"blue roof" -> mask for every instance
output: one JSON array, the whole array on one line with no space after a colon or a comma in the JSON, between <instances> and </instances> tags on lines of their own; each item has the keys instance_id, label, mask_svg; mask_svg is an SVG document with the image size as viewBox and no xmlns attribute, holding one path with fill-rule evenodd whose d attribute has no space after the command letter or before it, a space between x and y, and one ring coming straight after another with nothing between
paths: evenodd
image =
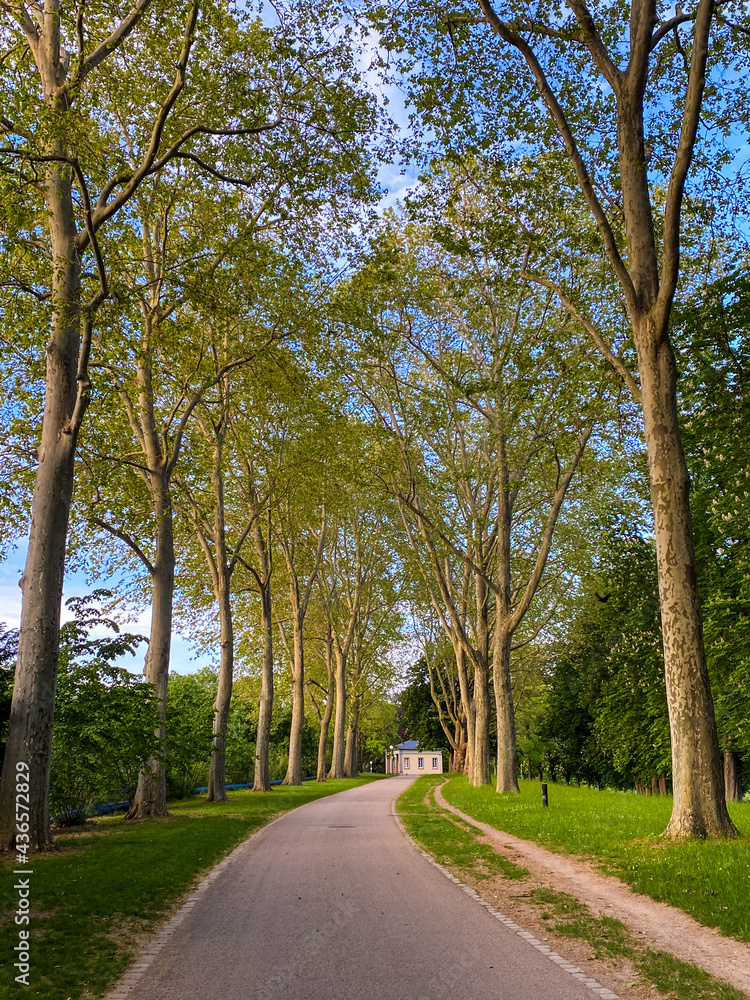
<instances>
[{"instance_id":1,"label":"blue roof","mask_svg":"<svg viewBox=\"0 0 750 1000\"><path fill-rule=\"evenodd\" d=\"M397 749L406 750L416 750L418 746L418 740L409 740L397 745Z\"/></svg>"}]
</instances>

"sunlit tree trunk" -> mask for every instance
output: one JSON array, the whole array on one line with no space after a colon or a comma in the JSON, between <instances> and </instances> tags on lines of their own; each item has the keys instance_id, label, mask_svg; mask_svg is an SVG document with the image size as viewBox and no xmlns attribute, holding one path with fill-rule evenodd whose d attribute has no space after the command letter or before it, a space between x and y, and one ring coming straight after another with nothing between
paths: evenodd
<instances>
[{"instance_id":1,"label":"sunlit tree trunk","mask_svg":"<svg viewBox=\"0 0 750 1000\"><path fill-rule=\"evenodd\" d=\"M234 662L234 641L229 580L221 580L217 597L220 621L220 638L221 650L217 694L214 706L213 733L213 750L209 775L207 801L227 801L226 786L226 739L228 720L232 694Z\"/></svg>"},{"instance_id":2,"label":"sunlit tree trunk","mask_svg":"<svg viewBox=\"0 0 750 1000\"><path fill-rule=\"evenodd\" d=\"M321 716L321 725L318 748L317 765L317 781L322 782L326 780L326 762L328 738L334 703L335 672L333 650L333 638L329 627L325 641L325 659L327 671L327 691L325 708Z\"/></svg>"},{"instance_id":3,"label":"sunlit tree trunk","mask_svg":"<svg viewBox=\"0 0 750 1000\"><path fill-rule=\"evenodd\" d=\"M498 793L519 792L515 721L510 668L511 638L507 631L496 624L494 637L493 662L493 676L496 706L498 748L496 786Z\"/></svg>"},{"instance_id":4,"label":"sunlit tree trunk","mask_svg":"<svg viewBox=\"0 0 750 1000\"><path fill-rule=\"evenodd\" d=\"M52 324L46 359L45 403L33 499L29 544L21 586L23 596L16 672L0 790L0 852L13 849L16 831L15 800L17 764L28 764L30 807L29 843L32 849L43 850L51 844L49 806L52 730L67 531L73 490L74 463L77 438L89 397L88 380L79 380L80 326L80 262L76 242L71 169L52 163L45 169L44 186L52 255ZM64 155L62 143L56 142L47 152Z\"/></svg>"},{"instance_id":5,"label":"sunlit tree trunk","mask_svg":"<svg viewBox=\"0 0 750 1000\"><path fill-rule=\"evenodd\" d=\"M636 326L635 341L638 351L643 401L644 425L648 455L658 572L668 707L671 733L674 798L672 819L667 829L669 837L731 835L735 830L726 808L723 771L704 647L703 631L695 569L689 496L689 477L680 439L676 398L676 367L673 352L667 336L667 316L657 325L653 317Z\"/></svg>"},{"instance_id":6,"label":"sunlit tree trunk","mask_svg":"<svg viewBox=\"0 0 750 1000\"><path fill-rule=\"evenodd\" d=\"M360 697L356 695L351 699L349 724L347 730L345 752L344 777L355 777L359 770L358 748L359 742Z\"/></svg>"},{"instance_id":7,"label":"sunlit tree trunk","mask_svg":"<svg viewBox=\"0 0 750 1000\"><path fill-rule=\"evenodd\" d=\"M601 335L557 287L559 298L584 325L642 405L652 499L673 762L673 811L666 836L727 837L737 835L726 808L724 780L704 648L702 620L696 583L689 500L689 480L681 444L677 415L675 362L668 336L672 306L680 275L681 212L701 118L715 0L698 0L692 18L692 49L686 57L680 128L672 152L667 184L661 186L660 226L655 225L646 146L646 93L657 44L666 34L653 0L631 0L627 33L627 61L621 65L620 52L610 50L586 4L570 4L593 64L616 98L618 188L621 193L616 230L623 221L627 255L622 255L617 235L579 148L575 131L534 50L534 42L499 17L489 0L479 0L479 5L493 31L522 54L548 112L562 140L582 194L595 220L608 262L620 283L631 322L640 375L641 389ZM683 16L678 7L675 34Z\"/></svg>"},{"instance_id":8,"label":"sunlit tree trunk","mask_svg":"<svg viewBox=\"0 0 750 1000\"><path fill-rule=\"evenodd\" d=\"M485 580L477 573L475 579L476 619L476 654L474 662L474 679L473 698L475 714L475 729L472 759L473 765L472 781L475 787L491 783L489 731L491 711L491 702L489 688L489 592Z\"/></svg>"},{"instance_id":9,"label":"sunlit tree trunk","mask_svg":"<svg viewBox=\"0 0 750 1000\"><path fill-rule=\"evenodd\" d=\"M460 693L465 715L466 739L466 745L463 757L463 770L473 784L473 769L476 717L476 713L473 696L469 679L466 658L466 653L463 645L460 641L453 644L456 659Z\"/></svg>"},{"instance_id":10,"label":"sunlit tree trunk","mask_svg":"<svg viewBox=\"0 0 750 1000\"><path fill-rule=\"evenodd\" d=\"M270 736L273 707L274 687L273 664L273 627L270 579L261 590L261 629L264 640L259 711L253 791L270 791Z\"/></svg>"},{"instance_id":11,"label":"sunlit tree trunk","mask_svg":"<svg viewBox=\"0 0 750 1000\"><path fill-rule=\"evenodd\" d=\"M158 701L159 726L156 733L163 741L165 734L167 696L172 630L175 560L171 498L167 477L152 473L152 495L154 503L156 554L152 570L152 591L150 636L144 671L146 681L154 685ZM134 799L126 815L127 819L167 816L164 762L162 758L149 761L148 768L140 774Z\"/></svg>"},{"instance_id":12,"label":"sunlit tree trunk","mask_svg":"<svg viewBox=\"0 0 750 1000\"><path fill-rule=\"evenodd\" d=\"M333 747L331 767L328 776L330 778L344 778L345 752L345 738L347 703L346 672L347 656L335 647L334 652L336 664L334 677L335 689L335 714Z\"/></svg>"},{"instance_id":13,"label":"sunlit tree trunk","mask_svg":"<svg viewBox=\"0 0 750 1000\"><path fill-rule=\"evenodd\" d=\"M302 784L301 753L305 714L304 691L304 651L302 614L300 606L298 587L294 586L292 604L293 626L292 685L292 713L289 748L289 757L287 770L283 783L287 785L298 785Z\"/></svg>"}]
</instances>

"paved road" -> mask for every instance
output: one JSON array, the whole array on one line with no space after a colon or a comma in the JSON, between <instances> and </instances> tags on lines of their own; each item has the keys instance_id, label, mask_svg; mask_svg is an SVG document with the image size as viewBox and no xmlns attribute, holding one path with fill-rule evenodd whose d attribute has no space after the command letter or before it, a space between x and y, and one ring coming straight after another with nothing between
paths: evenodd
<instances>
[{"instance_id":1,"label":"paved road","mask_svg":"<svg viewBox=\"0 0 750 1000\"><path fill-rule=\"evenodd\" d=\"M415 851L397 827L390 805L409 779L393 777L315 801L289 813L245 843L174 934L130 995L133 1000L392 1000L593 1000L595 995L505 927Z\"/></svg>"}]
</instances>

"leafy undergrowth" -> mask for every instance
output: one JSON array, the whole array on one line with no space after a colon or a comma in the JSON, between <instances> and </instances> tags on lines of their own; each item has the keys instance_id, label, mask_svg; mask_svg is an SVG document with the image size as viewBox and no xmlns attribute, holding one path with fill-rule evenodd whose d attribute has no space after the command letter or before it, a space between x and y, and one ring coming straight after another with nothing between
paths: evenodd
<instances>
[{"instance_id":1,"label":"leafy undergrowth","mask_svg":"<svg viewBox=\"0 0 750 1000\"><path fill-rule=\"evenodd\" d=\"M729 804L731 816L743 837L727 842L693 840L674 843L663 840L660 836L668 824L672 806L672 797L652 797L622 792L549 784L549 808L542 807L540 782L521 781L521 795L498 795L492 787L473 788L463 776L452 779L442 788L445 799L465 813L500 830L537 842L559 852L572 853L602 863L608 874L615 874L637 891L680 908L705 925L716 927L729 936L750 942L750 803Z\"/></svg>"},{"instance_id":2,"label":"leafy undergrowth","mask_svg":"<svg viewBox=\"0 0 750 1000\"><path fill-rule=\"evenodd\" d=\"M540 908L539 916L551 934L583 941L592 949L594 957L614 960L625 959L664 997L674 1000L745 1000L745 995L727 984L720 982L696 966L683 962L664 952L651 950L633 939L625 925L610 917L597 917L587 906L571 896L542 886L531 889L525 897L529 904ZM477 841L476 836L482 832L437 806L432 797L432 790L445 779L438 777L423 777L412 784L397 800L398 812L405 827L414 840L439 862L454 873L480 882L491 877L507 879L529 878L529 873L496 853L492 848ZM457 795L455 785L464 793L459 779L455 779L442 788L446 800L484 822L489 822L480 812L472 796ZM473 812L464 807L467 797L476 805ZM523 835L531 838L530 830ZM486 790L469 789L474 792Z\"/></svg>"},{"instance_id":3,"label":"leafy undergrowth","mask_svg":"<svg viewBox=\"0 0 750 1000\"><path fill-rule=\"evenodd\" d=\"M230 791L228 803L207 803L195 797L170 804L170 819L126 824L121 817L96 820L78 832L57 835L55 852L32 857L32 898L30 987L16 985L13 946L18 943L18 929L12 921L18 894L13 889L13 863L2 862L3 895L0 916L0 998L20 994L46 1000L74 1000L102 996L135 957L134 937L152 930L199 879L247 836L276 816L305 803L368 782L369 776L278 788L266 794L244 790Z\"/></svg>"}]
</instances>

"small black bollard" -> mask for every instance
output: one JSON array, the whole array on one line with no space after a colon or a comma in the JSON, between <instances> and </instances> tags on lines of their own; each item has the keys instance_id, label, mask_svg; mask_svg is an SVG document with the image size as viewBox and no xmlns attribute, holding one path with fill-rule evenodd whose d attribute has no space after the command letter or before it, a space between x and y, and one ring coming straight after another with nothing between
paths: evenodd
<instances>
[{"instance_id":1,"label":"small black bollard","mask_svg":"<svg viewBox=\"0 0 750 1000\"><path fill-rule=\"evenodd\" d=\"M546 783L542 783L542 803L544 807L548 807L548 788Z\"/></svg>"}]
</instances>

